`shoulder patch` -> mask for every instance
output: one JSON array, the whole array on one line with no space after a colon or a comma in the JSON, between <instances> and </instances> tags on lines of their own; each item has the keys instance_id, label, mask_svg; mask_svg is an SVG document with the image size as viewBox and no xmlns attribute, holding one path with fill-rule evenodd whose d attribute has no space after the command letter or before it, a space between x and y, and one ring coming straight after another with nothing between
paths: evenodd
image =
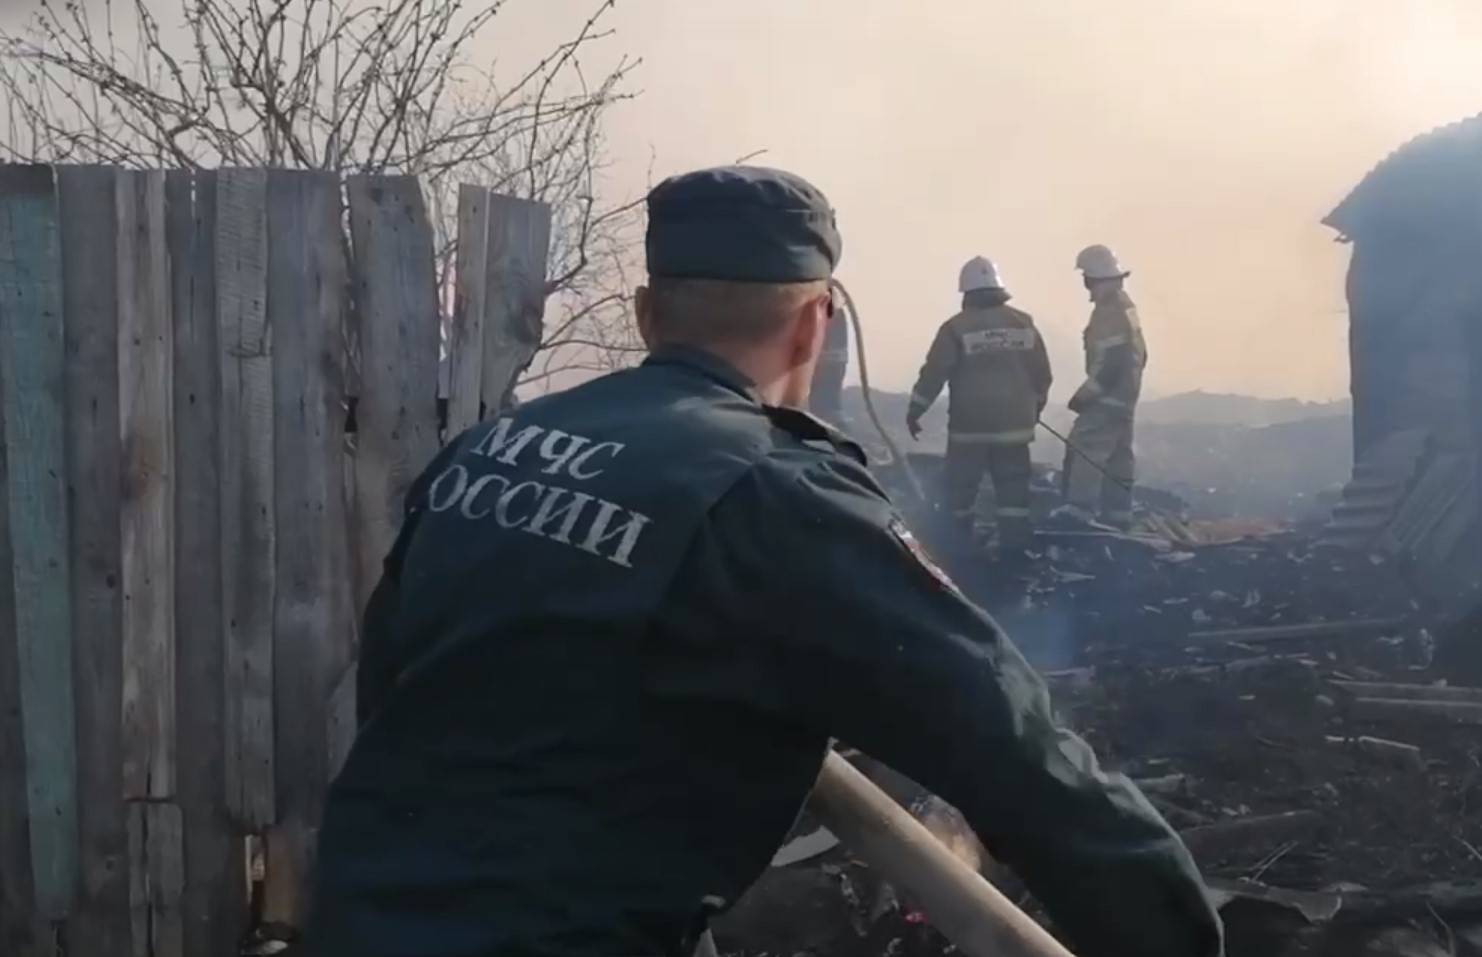
<instances>
[{"instance_id":1,"label":"shoulder patch","mask_svg":"<svg viewBox=\"0 0 1482 957\"><path fill-rule=\"evenodd\" d=\"M765 406L765 412L773 424L804 442L825 442L836 451L853 459L860 465L868 466L868 458L862 446L837 429L822 420L803 410L782 406Z\"/></svg>"},{"instance_id":2,"label":"shoulder patch","mask_svg":"<svg viewBox=\"0 0 1482 957\"><path fill-rule=\"evenodd\" d=\"M893 518L888 528L892 534L936 582L949 591L958 592L958 588L948 574L932 560L924 548L900 518Z\"/></svg>"}]
</instances>

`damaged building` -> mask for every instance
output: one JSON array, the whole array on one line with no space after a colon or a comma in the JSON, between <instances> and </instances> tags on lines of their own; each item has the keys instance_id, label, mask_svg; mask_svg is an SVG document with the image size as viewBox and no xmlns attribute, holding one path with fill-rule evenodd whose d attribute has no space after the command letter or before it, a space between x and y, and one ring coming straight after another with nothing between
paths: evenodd
<instances>
[{"instance_id":1,"label":"damaged building","mask_svg":"<svg viewBox=\"0 0 1482 957\"><path fill-rule=\"evenodd\" d=\"M1469 611L1482 571L1478 523L1482 494L1478 451L1482 446L1482 252L1482 115L1418 136L1385 159L1322 221L1353 247L1348 279L1355 468L1327 533L1334 543L1384 552L1400 560L1433 597L1458 614Z\"/></svg>"}]
</instances>

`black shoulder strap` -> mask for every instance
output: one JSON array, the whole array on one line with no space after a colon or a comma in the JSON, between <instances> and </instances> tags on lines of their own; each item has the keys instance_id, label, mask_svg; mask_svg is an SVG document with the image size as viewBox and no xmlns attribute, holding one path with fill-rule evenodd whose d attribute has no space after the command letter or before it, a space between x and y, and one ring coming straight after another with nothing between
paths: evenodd
<instances>
[{"instance_id":1,"label":"black shoulder strap","mask_svg":"<svg viewBox=\"0 0 1482 957\"><path fill-rule=\"evenodd\" d=\"M813 444L824 443L834 451L852 458L860 465L868 465L868 458L862 446L834 427L805 411L790 407L764 405L765 413L773 424L806 443Z\"/></svg>"}]
</instances>

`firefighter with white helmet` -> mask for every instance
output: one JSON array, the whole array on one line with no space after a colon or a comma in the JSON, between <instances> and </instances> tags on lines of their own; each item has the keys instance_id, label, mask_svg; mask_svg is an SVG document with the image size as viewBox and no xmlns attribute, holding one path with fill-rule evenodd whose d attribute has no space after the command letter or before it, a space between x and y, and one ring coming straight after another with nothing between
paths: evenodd
<instances>
[{"instance_id":1,"label":"firefighter with white helmet","mask_svg":"<svg viewBox=\"0 0 1482 957\"><path fill-rule=\"evenodd\" d=\"M1135 413L1148 354L1135 305L1125 289L1125 279L1130 275L1109 247L1094 244L1081 251L1075 262L1094 305L1085 336L1086 380L1069 402L1071 410L1077 414L1065 460L1065 491L1067 503L1061 514L1084 521L1097 517L1115 527L1127 527L1132 517L1132 487L1136 477L1133 444Z\"/></svg>"},{"instance_id":2,"label":"firefighter with white helmet","mask_svg":"<svg viewBox=\"0 0 1482 957\"><path fill-rule=\"evenodd\" d=\"M920 419L946 386L949 390L949 421L944 504L960 533L971 534L976 496L985 473L991 477L995 496L995 516L1001 551L1021 551L1030 542L1030 448L1038 418L1047 400L1052 378L1047 351L1030 315L1008 305L1010 297L994 263L980 255L963 265L958 288L963 295L961 311L940 327L913 390L906 424L914 437L920 434Z\"/></svg>"}]
</instances>

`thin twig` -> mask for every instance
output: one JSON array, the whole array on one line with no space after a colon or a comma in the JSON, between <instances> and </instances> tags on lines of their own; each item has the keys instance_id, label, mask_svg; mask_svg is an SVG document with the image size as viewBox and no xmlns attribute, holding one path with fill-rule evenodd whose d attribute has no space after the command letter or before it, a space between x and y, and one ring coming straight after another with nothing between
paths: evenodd
<instances>
[{"instance_id":1,"label":"thin twig","mask_svg":"<svg viewBox=\"0 0 1482 957\"><path fill-rule=\"evenodd\" d=\"M178 0L180 32L161 29L160 0L107 0L101 5L44 2L26 30L0 33L0 156L13 161L95 163L140 167L275 166L356 174L404 173L421 177L434 218L435 260L448 287L456 242L457 188L466 182L550 204L553 224L546 291L552 316L539 350L557 357L544 371L583 373L626 365L640 349L626 304L631 288L628 267L640 237L641 199L603 197L598 190L605 164L603 125L611 107L637 95L630 81L641 60L618 55L604 72L589 74L590 52L615 34L608 24L614 0L600 0L570 35L505 84L473 56L507 0L481 3L475 11L454 0Z\"/></svg>"},{"instance_id":2,"label":"thin twig","mask_svg":"<svg viewBox=\"0 0 1482 957\"><path fill-rule=\"evenodd\" d=\"M1261 862L1249 878L1253 881L1259 881L1266 872L1270 870L1273 866L1297 847L1299 842L1291 841L1278 849Z\"/></svg>"}]
</instances>

